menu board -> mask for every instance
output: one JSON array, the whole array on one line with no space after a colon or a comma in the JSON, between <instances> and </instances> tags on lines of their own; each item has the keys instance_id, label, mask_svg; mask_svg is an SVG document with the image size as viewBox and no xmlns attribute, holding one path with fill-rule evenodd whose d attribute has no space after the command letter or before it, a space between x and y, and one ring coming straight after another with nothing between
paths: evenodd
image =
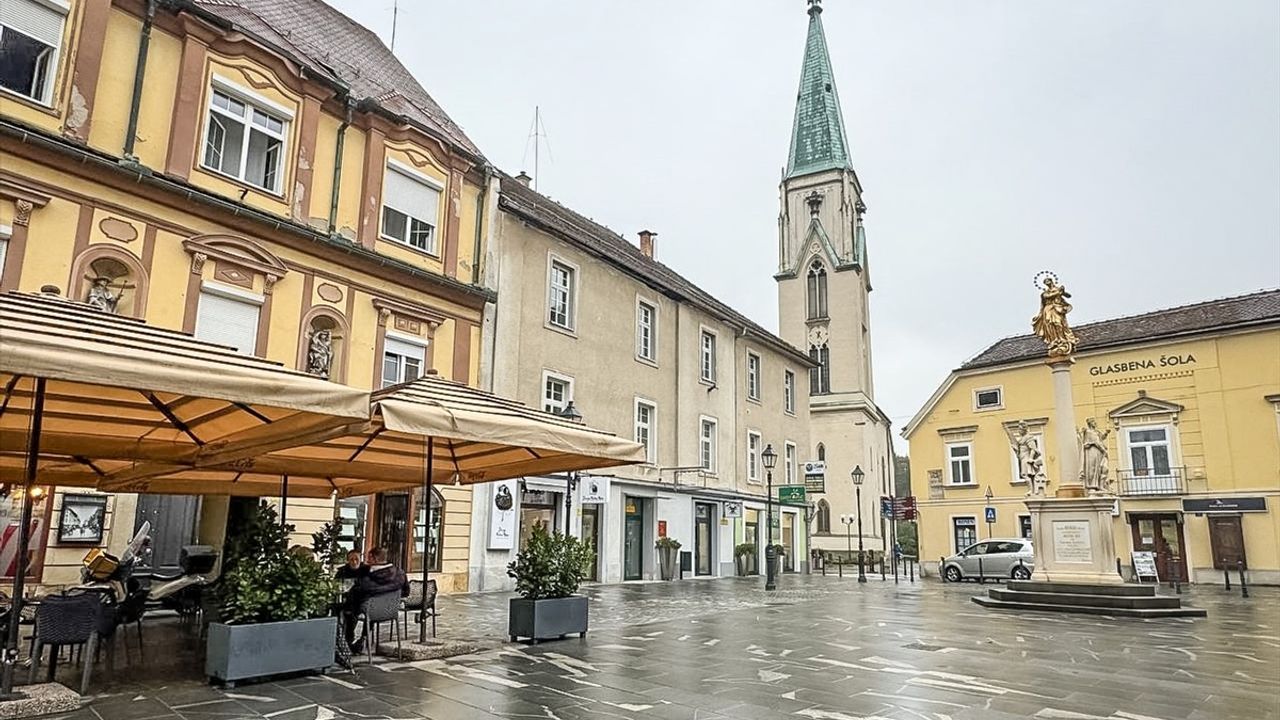
<instances>
[{"instance_id":1,"label":"menu board","mask_svg":"<svg viewBox=\"0 0 1280 720\"><path fill-rule=\"evenodd\" d=\"M1154 551L1135 551L1131 553L1135 577L1140 580L1145 577L1159 581Z\"/></svg>"}]
</instances>

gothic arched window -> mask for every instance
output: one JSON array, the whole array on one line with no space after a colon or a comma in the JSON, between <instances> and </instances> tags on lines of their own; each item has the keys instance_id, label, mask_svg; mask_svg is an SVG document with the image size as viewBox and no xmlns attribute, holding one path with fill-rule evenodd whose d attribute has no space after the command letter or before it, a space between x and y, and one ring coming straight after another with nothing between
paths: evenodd
<instances>
[{"instance_id":1,"label":"gothic arched window","mask_svg":"<svg viewBox=\"0 0 1280 720\"><path fill-rule=\"evenodd\" d=\"M830 365L829 348L825 343L819 346L810 346L809 353L810 359L815 362L817 366L810 369L810 395L830 394Z\"/></svg>"},{"instance_id":2,"label":"gothic arched window","mask_svg":"<svg viewBox=\"0 0 1280 720\"><path fill-rule=\"evenodd\" d=\"M828 502L824 499L818 500L816 512L817 533L830 533L831 529L830 507Z\"/></svg>"},{"instance_id":3,"label":"gothic arched window","mask_svg":"<svg viewBox=\"0 0 1280 720\"><path fill-rule=\"evenodd\" d=\"M828 317L828 306L827 273L822 262L815 259L810 266L807 277L807 318L811 320Z\"/></svg>"},{"instance_id":4,"label":"gothic arched window","mask_svg":"<svg viewBox=\"0 0 1280 720\"><path fill-rule=\"evenodd\" d=\"M825 444L819 443L816 448L817 460L821 462L825 462Z\"/></svg>"}]
</instances>

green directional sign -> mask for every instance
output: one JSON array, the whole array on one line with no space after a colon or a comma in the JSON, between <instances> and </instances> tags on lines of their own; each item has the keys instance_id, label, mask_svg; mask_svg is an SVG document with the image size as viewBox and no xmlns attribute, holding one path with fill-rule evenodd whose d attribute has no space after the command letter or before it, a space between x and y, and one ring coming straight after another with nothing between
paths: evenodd
<instances>
[{"instance_id":1,"label":"green directional sign","mask_svg":"<svg viewBox=\"0 0 1280 720\"><path fill-rule=\"evenodd\" d=\"M778 501L783 504L803 505L806 504L806 488L802 485L790 485L788 486L780 486L778 489Z\"/></svg>"}]
</instances>

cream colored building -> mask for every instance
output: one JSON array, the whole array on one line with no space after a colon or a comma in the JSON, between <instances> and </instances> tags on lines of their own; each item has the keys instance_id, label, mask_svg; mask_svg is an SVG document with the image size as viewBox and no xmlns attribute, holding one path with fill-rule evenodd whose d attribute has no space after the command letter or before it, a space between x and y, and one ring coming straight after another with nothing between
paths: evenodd
<instances>
[{"instance_id":1,"label":"cream colored building","mask_svg":"<svg viewBox=\"0 0 1280 720\"><path fill-rule=\"evenodd\" d=\"M814 548L842 555L857 546L856 527L840 521L857 517L851 471L860 467L865 477L861 490L862 541L867 551L887 549L885 526L877 514L879 497L893 492L893 452L888 418L875 403L872 373L869 298L871 284L863 219L866 207L862 199L862 187L853 166L822 25L822 6L814 2L808 9L810 20L787 165L780 191L778 287L780 334L788 343L805 349L818 366L808 379L810 440L804 459L825 462L824 492L815 494Z\"/></svg>"},{"instance_id":2,"label":"cream colored building","mask_svg":"<svg viewBox=\"0 0 1280 720\"><path fill-rule=\"evenodd\" d=\"M756 543L763 558L766 476L761 454L771 445L778 457L773 484L799 484L799 464L810 446L808 431L808 357L654 259L655 234L641 233L639 247L606 228L528 188L524 177L501 180L491 262L499 298L496 316L489 319L483 367L497 393L558 412L571 402L591 425L638 441L649 447L649 463L582 477L570 498L570 531L597 548L595 579L607 582L656 577L655 539L662 534L679 541L691 560L690 575L733 575L735 543ZM566 478L527 478L475 491L471 587L478 589L507 587L505 568L520 543L503 531L499 494L516 498L517 534L540 522L564 530ZM774 507L779 517L773 538L785 547L785 566L800 571L807 561L804 507Z\"/></svg>"}]
</instances>

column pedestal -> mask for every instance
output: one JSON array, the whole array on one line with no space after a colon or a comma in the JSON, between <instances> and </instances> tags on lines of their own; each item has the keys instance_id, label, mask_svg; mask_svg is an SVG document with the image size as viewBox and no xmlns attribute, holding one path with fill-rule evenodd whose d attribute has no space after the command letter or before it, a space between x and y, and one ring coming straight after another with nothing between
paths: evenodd
<instances>
[{"instance_id":1,"label":"column pedestal","mask_svg":"<svg viewBox=\"0 0 1280 720\"><path fill-rule=\"evenodd\" d=\"M1025 502L1031 514L1034 554L1034 580L1078 584L1119 584L1123 582L1116 570L1116 559L1112 517L1113 499L1108 497L1056 497L1052 498L1028 498Z\"/></svg>"}]
</instances>

